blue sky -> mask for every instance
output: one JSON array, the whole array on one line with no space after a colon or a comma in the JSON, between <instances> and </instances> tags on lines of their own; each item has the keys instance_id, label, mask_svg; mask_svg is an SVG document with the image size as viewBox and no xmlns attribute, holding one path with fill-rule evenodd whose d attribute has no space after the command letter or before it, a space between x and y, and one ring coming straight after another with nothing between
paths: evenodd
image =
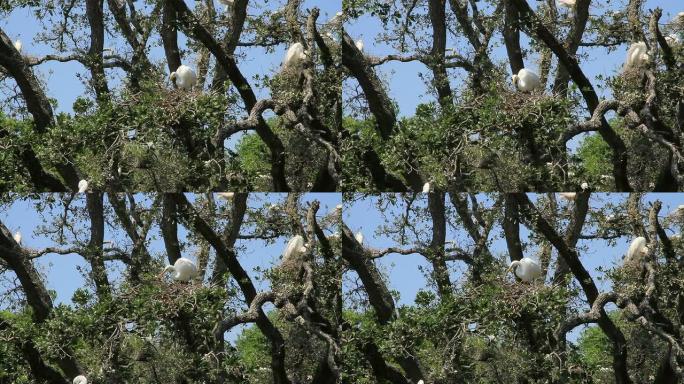
<instances>
[{"instance_id":1,"label":"blue sky","mask_svg":"<svg viewBox=\"0 0 684 384\"><path fill-rule=\"evenodd\" d=\"M74 99L84 94L85 90L83 83L77 78L77 74L84 75L87 79L89 75L82 65L76 62L59 63L55 62L48 62L38 67L37 71L43 80L47 81L48 96L57 99L59 103L57 110L61 112L71 112ZM262 48L243 47L238 49L236 56L239 66L254 87L258 97L262 98L270 96L264 90L257 87L257 82L252 78L256 75L274 74L278 70L287 49L286 44L272 48L272 53ZM23 43L23 53L28 55L41 56L50 53L55 53L49 46L35 43L34 39L38 33L42 32L42 26L36 20L31 9L25 8L20 8L0 20L0 26L12 40L20 39ZM321 15L318 20L320 25L330 19L337 12L341 10L341 2L324 0L304 0L301 8L305 11L316 6L321 10ZM251 1L248 11L249 16L260 14L267 10L281 9L286 0L273 0L267 2ZM105 47L114 47L119 53L131 51L119 36L115 39L106 35ZM157 60L161 62L164 57L163 50L159 45L151 48L150 57L153 61ZM122 72L118 70L108 70L108 79L120 79ZM179 31L179 43L183 50L186 46L187 38ZM185 54L185 63L194 66L194 55ZM224 8L221 4L215 1L217 11L222 12ZM190 8L194 8L194 1L186 1ZM142 2L136 2L137 7L141 6ZM151 41L160 38L152 36ZM117 84L118 80L111 83ZM85 40L80 44L86 44Z\"/></svg>"},{"instance_id":2,"label":"blue sky","mask_svg":"<svg viewBox=\"0 0 684 384\"><path fill-rule=\"evenodd\" d=\"M390 62L379 67L381 76L389 85L388 89L390 96L397 102L401 116L411 116L418 104L435 101L435 97L427 93L425 84L419 74L425 74L430 79L429 72L424 65L414 62L406 63ZM581 61L581 65L587 75L597 87L601 83L594 79L599 75L611 75L621 66L627 51L627 46L623 46L610 53L604 48L581 48L580 53L589 53L590 59ZM364 16L345 25L345 29L354 40L363 39L365 44L364 51L367 55L378 56L384 56L391 53L397 53L393 48L383 43L378 43L376 39L383 31L382 23L368 16ZM644 10L653 9L659 7L663 9L662 23L668 22L674 15L684 10L684 3L680 0L645 0L644 5ZM616 1L594 1L590 10L592 15L602 14L607 9L616 10L625 8L626 0ZM457 88L466 78L462 70L451 70L452 84ZM500 45L493 49L493 56L496 61L506 59L505 48ZM536 54L525 59L526 66L536 69L538 66ZM459 48L464 44L450 40L446 45L459 52ZM529 39L523 34L522 43L524 49L529 47ZM535 8L538 2L530 0L527 2ZM497 34L492 41L500 40L500 34ZM480 7L485 8L484 2L480 2ZM421 44L429 44L428 39Z\"/></svg>"}]
</instances>

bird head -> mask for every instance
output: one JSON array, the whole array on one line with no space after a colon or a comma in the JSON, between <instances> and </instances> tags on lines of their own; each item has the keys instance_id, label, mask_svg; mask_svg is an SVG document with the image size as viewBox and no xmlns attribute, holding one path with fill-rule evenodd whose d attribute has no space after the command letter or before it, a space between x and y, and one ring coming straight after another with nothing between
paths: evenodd
<instances>
[{"instance_id":1,"label":"bird head","mask_svg":"<svg viewBox=\"0 0 684 384\"><path fill-rule=\"evenodd\" d=\"M511 262L509 268L507 269L507 273L511 272L515 272L515 269L520 265L520 261L519 260L515 260Z\"/></svg>"},{"instance_id":2,"label":"bird head","mask_svg":"<svg viewBox=\"0 0 684 384\"><path fill-rule=\"evenodd\" d=\"M158 278L163 278L164 275L169 272L175 272L175 267L172 265L167 265L164 269L158 276Z\"/></svg>"}]
</instances>

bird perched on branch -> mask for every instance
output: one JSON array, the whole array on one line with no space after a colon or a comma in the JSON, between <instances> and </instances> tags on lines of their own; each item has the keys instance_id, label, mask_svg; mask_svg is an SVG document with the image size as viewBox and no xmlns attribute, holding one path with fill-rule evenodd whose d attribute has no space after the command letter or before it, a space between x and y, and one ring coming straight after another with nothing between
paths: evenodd
<instances>
[{"instance_id":1,"label":"bird perched on branch","mask_svg":"<svg viewBox=\"0 0 684 384\"><path fill-rule=\"evenodd\" d=\"M16 231L14 235L13 236L14 241L19 245L21 246L22 244L22 235L20 231Z\"/></svg>"},{"instance_id":2,"label":"bird perched on branch","mask_svg":"<svg viewBox=\"0 0 684 384\"><path fill-rule=\"evenodd\" d=\"M531 92L541 87L541 82L539 76L535 73L530 70L523 68L516 74L512 76L512 81L519 91L526 92Z\"/></svg>"},{"instance_id":3,"label":"bird perched on branch","mask_svg":"<svg viewBox=\"0 0 684 384\"><path fill-rule=\"evenodd\" d=\"M179 89L186 90L191 90L197 83L197 77L193 69L185 65L180 65L176 70L170 74L170 80L174 82Z\"/></svg>"},{"instance_id":4,"label":"bird perched on branch","mask_svg":"<svg viewBox=\"0 0 684 384\"><path fill-rule=\"evenodd\" d=\"M85 180L83 179L79 181L78 186L78 193L85 193L88 189L89 184L87 180Z\"/></svg>"},{"instance_id":5,"label":"bird perched on branch","mask_svg":"<svg viewBox=\"0 0 684 384\"><path fill-rule=\"evenodd\" d=\"M363 245L364 237L364 236L361 231L358 231L354 236L356 240L359 244Z\"/></svg>"},{"instance_id":6,"label":"bird perched on branch","mask_svg":"<svg viewBox=\"0 0 684 384\"><path fill-rule=\"evenodd\" d=\"M541 268L538 263L530 258L525 257L520 260L512 261L509 267L508 271L513 271L515 275L519 278L524 282L531 282L541 277L542 272Z\"/></svg>"},{"instance_id":7,"label":"bird perched on branch","mask_svg":"<svg viewBox=\"0 0 684 384\"><path fill-rule=\"evenodd\" d=\"M432 187L430 182L428 182L424 184L422 189L422 193L430 193L431 191L431 187Z\"/></svg>"},{"instance_id":8,"label":"bird perched on branch","mask_svg":"<svg viewBox=\"0 0 684 384\"><path fill-rule=\"evenodd\" d=\"M634 239L631 243L628 249L627 253L625 257L625 264L639 263L648 255L649 251L646 238L641 236Z\"/></svg>"},{"instance_id":9,"label":"bird perched on branch","mask_svg":"<svg viewBox=\"0 0 684 384\"><path fill-rule=\"evenodd\" d=\"M194 278L197 274L198 270L195 264L191 260L182 257L177 259L173 265L167 265L160 275L160 277L169 272L173 273L172 279L176 281L187 282Z\"/></svg>"},{"instance_id":10,"label":"bird perched on branch","mask_svg":"<svg viewBox=\"0 0 684 384\"><path fill-rule=\"evenodd\" d=\"M650 60L650 56L648 53L648 48L645 42L636 42L631 45L628 51L624 67L626 69L643 67L649 64Z\"/></svg>"},{"instance_id":11,"label":"bird perched on branch","mask_svg":"<svg viewBox=\"0 0 684 384\"><path fill-rule=\"evenodd\" d=\"M283 61L283 69L301 69L303 66L307 58L307 54L303 45L299 42L295 42L297 43L292 44L288 50Z\"/></svg>"}]
</instances>

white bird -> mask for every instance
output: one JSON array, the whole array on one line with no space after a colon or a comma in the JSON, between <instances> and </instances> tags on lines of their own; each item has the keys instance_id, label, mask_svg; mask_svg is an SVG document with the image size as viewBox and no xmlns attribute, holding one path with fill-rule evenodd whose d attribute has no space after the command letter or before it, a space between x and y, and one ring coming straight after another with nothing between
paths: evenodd
<instances>
[{"instance_id":1,"label":"white bird","mask_svg":"<svg viewBox=\"0 0 684 384\"><path fill-rule=\"evenodd\" d=\"M524 68L519 71L517 75L513 75L512 78L513 83L517 88L519 90L523 92L530 92L535 90L541 87L541 82L539 76L535 73L525 68Z\"/></svg>"},{"instance_id":2,"label":"white bird","mask_svg":"<svg viewBox=\"0 0 684 384\"><path fill-rule=\"evenodd\" d=\"M234 196L234 192L219 192L215 194L219 195L217 196L225 200L229 200L233 198Z\"/></svg>"},{"instance_id":3,"label":"white bird","mask_svg":"<svg viewBox=\"0 0 684 384\"><path fill-rule=\"evenodd\" d=\"M364 48L364 44L363 40L360 39L355 42L355 44L356 48L360 51L363 52Z\"/></svg>"},{"instance_id":4,"label":"white bird","mask_svg":"<svg viewBox=\"0 0 684 384\"><path fill-rule=\"evenodd\" d=\"M88 381L86 377L82 375L79 375L74 378L72 383L75 384L87 384L88 382Z\"/></svg>"},{"instance_id":5,"label":"white bird","mask_svg":"<svg viewBox=\"0 0 684 384\"><path fill-rule=\"evenodd\" d=\"M287 261L296 259L302 253L306 252L306 248L303 237L300 235L296 235L290 239L283 252L282 257L283 262L287 262Z\"/></svg>"},{"instance_id":6,"label":"white bird","mask_svg":"<svg viewBox=\"0 0 684 384\"><path fill-rule=\"evenodd\" d=\"M21 53L22 49L22 44L21 40L16 40L13 45L16 50Z\"/></svg>"},{"instance_id":7,"label":"white bird","mask_svg":"<svg viewBox=\"0 0 684 384\"><path fill-rule=\"evenodd\" d=\"M13 236L14 241L19 245L23 244L22 243L22 235L20 231L17 231Z\"/></svg>"},{"instance_id":8,"label":"white bird","mask_svg":"<svg viewBox=\"0 0 684 384\"><path fill-rule=\"evenodd\" d=\"M513 271L518 278L525 282L530 282L540 277L542 273L541 268L538 263L533 260L529 258L525 257L520 260L512 261L509 268L509 271Z\"/></svg>"},{"instance_id":9,"label":"white bird","mask_svg":"<svg viewBox=\"0 0 684 384\"><path fill-rule=\"evenodd\" d=\"M589 188L589 184L587 182L583 182L581 185L581 189L584 190L588 189Z\"/></svg>"},{"instance_id":10,"label":"white bird","mask_svg":"<svg viewBox=\"0 0 684 384\"><path fill-rule=\"evenodd\" d=\"M196 85L197 81L197 77L193 69L185 65L182 65L177 68L178 69L170 74L170 80L175 82L178 88L184 90L189 90Z\"/></svg>"},{"instance_id":11,"label":"white bird","mask_svg":"<svg viewBox=\"0 0 684 384\"><path fill-rule=\"evenodd\" d=\"M559 193L560 197L568 201L574 201L576 198L576 193L574 192L563 192Z\"/></svg>"},{"instance_id":12,"label":"white bird","mask_svg":"<svg viewBox=\"0 0 684 384\"><path fill-rule=\"evenodd\" d=\"M681 39L678 34L674 33L671 34L665 37L665 39L668 45L671 46L677 45L681 44Z\"/></svg>"},{"instance_id":13,"label":"white bird","mask_svg":"<svg viewBox=\"0 0 684 384\"><path fill-rule=\"evenodd\" d=\"M356 240L359 244L363 245L364 237L361 231L358 231L354 236Z\"/></svg>"},{"instance_id":14,"label":"white bird","mask_svg":"<svg viewBox=\"0 0 684 384\"><path fill-rule=\"evenodd\" d=\"M576 0L558 0L558 3L563 6L569 8L573 8L576 4Z\"/></svg>"},{"instance_id":15,"label":"white bird","mask_svg":"<svg viewBox=\"0 0 684 384\"><path fill-rule=\"evenodd\" d=\"M637 259L635 258L647 255L649 251L647 244L647 240L641 236L634 239L631 243L628 250L625 258L625 262L628 263Z\"/></svg>"},{"instance_id":16,"label":"white bird","mask_svg":"<svg viewBox=\"0 0 684 384\"><path fill-rule=\"evenodd\" d=\"M428 182L426 183L425 183L422 189L422 192L425 193L429 193L431 190L431 184L432 183Z\"/></svg>"},{"instance_id":17,"label":"white bird","mask_svg":"<svg viewBox=\"0 0 684 384\"><path fill-rule=\"evenodd\" d=\"M648 53L648 49L645 42L637 42L632 44L628 50L627 57L625 63L625 68L641 67L648 64L650 57Z\"/></svg>"},{"instance_id":18,"label":"white bird","mask_svg":"<svg viewBox=\"0 0 684 384\"><path fill-rule=\"evenodd\" d=\"M424 384L424 382L422 379L418 381L417 384Z\"/></svg>"},{"instance_id":19,"label":"white bird","mask_svg":"<svg viewBox=\"0 0 684 384\"><path fill-rule=\"evenodd\" d=\"M172 279L176 281L188 282L198 274L198 270L195 264L191 260L182 257L177 259L173 265L167 265L161 274L162 276L168 272L172 272L173 274Z\"/></svg>"},{"instance_id":20,"label":"white bird","mask_svg":"<svg viewBox=\"0 0 684 384\"><path fill-rule=\"evenodd\" d=\"M78 193L84 193L87 191L89 184L87 180L83 179L79 181L78 186Z\"/></svg>"},{"instance_id":21,"label":"white bird","mask_svg":"<svg viewBox=\"0 0 684 384\"><path fill-rule=\"evenodd\" d=\"M283 68L300 68L304 63L307 57L307 55L302 44L297 42L290 46L283 61Z\"/></svg>"}]
</instances>

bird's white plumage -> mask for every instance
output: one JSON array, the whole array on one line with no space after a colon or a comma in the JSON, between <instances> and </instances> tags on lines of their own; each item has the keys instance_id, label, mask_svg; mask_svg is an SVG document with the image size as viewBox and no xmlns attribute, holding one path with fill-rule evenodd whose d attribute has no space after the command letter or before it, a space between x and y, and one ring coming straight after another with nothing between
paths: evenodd
<instances>
[{"instance_id":1,"label":"bird's white plumage","mask_svg":"<svg viewBox=\"0 0 684 384\"><path fill-rule=\"evenodd\" d=\"M21 245L22 243L22 235L20 231L16 231L14 235L13 234L13 238L17 244Z\"/></svg>"},{"instance_id":2,"label":"bird's white plumage","mask_svg":"<svg viewBox=\"0 0 684 384\"><path fill-rule=\"evenodd\" d=\"M574 7L576 4L576 0L557 0L560 5L565 7L570 8Z\"/></svg>"},{"instance_id":3,"label":"bird's white plumage","mask_svg":"<svg viewBox=\"0 0 684 384\"><path fill-rule=\"evenodd\" d=\"M21 53L22 49L22 45L23 47L21 40L16 40L13 45L16 50Z\"/></svg>"},{"instance_id":4,"label":"bird's white plumage","mask_svg":"<svg viewBox=\"0 0 684 384\"><path fill-rule=\"evenodd\" d=\"M634 68L641 67L647 65L650 60L650 57L648 53L648 49L645 42L637 42L632 44L628 50L627 57L625 63L625 68Z\"/></svg>"},{"instance_id":5,"label":"bird's white plumage","mask_svg":"<svg viewBox=\"0 0 684 384\"><path fill-rule=\"evenodd\" d=\"M364 48L364 44L363 40L360 39L355 42L355 45L358 50L363 52Z\"/></svg>"},{"instance_id":6,"label":"bird's white plumage","mask_svg":"<svg viewBox=\"0 0 684 384\"><path fill-rule=\"evenodd\" d=\"M79 375L74 378L72 383L75 384L87 384L88 382L88 381L86 377L82 375Z\"/></svg>"},{"instance_id":7,"label":"bird's white plumage","mask_svg":"<svg viewBox=\"0 0 684 384\"><path fill-rule=\"evenodd\" d=\"M198 274L198 270L195 264L190 260L186 258L181 257L176 260L173 266L171 265L166 266L163 273L169 272L173 272L172 279L176 281L188 282Z\"/></svg>"},{"instance_id":8,"label":"bird's white plumage","mask_svg":"<svg viewBox=\"0 0 684 384\"><path fill-rule=\"evenodd\" d=\"M574 192L563 192L559 193L560 197L568 201L574 201L576 198L576 193Z\"/></svg>"},{"instance_id":9,"label":"bird's white plumage","mask_svg":"<svg viewBox=\"0 0 684 384\"><path fill-rule=\"evenodd\" d=\"M172 72L170 76L170 80L175 82L178 88L184 90L190 90L196 85L197 81L197 77L193 69L186 65L182 65L177 68L175 72Z\"/></svg>"},{"instance_id":10,"label":"bird's white plumage","mask_svg":"<svg viewBox=\"0 0 684 384\"><path fill-rule=\"evenodd\" d=\"M84 193L87 191L89 184L87 180L85 180L83 179L79 181L78 186L78 193Z\"/></svg>"},{"instance_id":11,"label":"bird's white plumage","mask_svg":"<svg viewBox=\"0 0 684 384\"><path fill-rule=\"evenodd\" d=\"M217 193L218 197L219 197L225 200L229 200L233 198L234 196L234 192L219 192Z\"/></svg>"},{"instance_id":12,"label":"bird's white plumage","mask_svg":"<svg viewBox=\"0 0 684 384\"><path fill-rule=\"evenodd\" d=\"M303 65L305 61L307 56L304 49L303 45L298 42L291 45L287 52L283 61L283 67L288 68L299 68Z\"/></svg>"},{"instance_id":13,"label":"bird's white plumage","mask_svg":"<svg viewBox=\"0 0 684 384\"><path fill-rule=\"evenodd\" d=\"M522 68L517 74L512 76L513 82L517 89L523 92L530 92L540 88L541 86L541 81L538 75L532 71L526 68Z\"/></svg>"},{"instance_id":14,"label":"bird's white plumage","mask_svg":"<svg viewBox=\"0 0 684 384\"><path fill-rule=\"evenodd\" d=\"M362 245L363 245L364 237L364 236L361 231L359 231L355 234L355 238L358 243Z\"/></svg>"},{"instance_id":15,"label":"bird's white plumage","mask_svg":"<svg viewBox=\"0 0 684 384\"><path fill-rule=\"evenodd\" d=\"M423 193L429 193L431 190L431 184L432 183L428 182L424 184L422 190Z\"/></svg>"},{"instance_id":16,"label":"bird's white plumage","mask_svg":"<svg viewBox=\"0 0 684 384\"><path fill-rule=\"evenodd\" d=\"M518 278L525 282L530 282L541 277L542 272L540 266L537 262L530 258L525 257L518 261L512 261L510 265L510 270L512 270Z\"/></svg>"},{"instance_id":17,"label":"bird's white plumage","mask_svg":"<svg viewBox=\"0 0 684 384\"><path fill-rule=\"evenodd\" d=\"M424 382L422 379L418 381L417 384L424 384Z\"/></svg>"},{"instance_id":18,"label":"bird's white plumage","mask_svg":"<svg viewBox=\"0 0 684 384\"><path fill-rule=\"evenodd\" d=\"M679 35L675 33L673 33L665 37L665 39L668 44L668 45L673 46L681 44L681 39Z\"/></svg>"},{"instance_id":19,"label":"bird's white plumage","mask_svg":"<svg viewBox=\"0 0 684 384\"><path fill-rule=\"evenodd\" d=\"M625 260L627 262L634 260L639 257L648 253L647 240L641 236L634 239L629 246Z\"/></svg>"},{"instance_id":20,"label":"bird's white plumage","mask_svg":"<svg viewBox=\"0 0 684 384\"><path fill-rule=\"evenodd\" d=\"M290 239L283 252L282 256L282 260L285 261L294 259L307 250L305 246L303 237L300 235L295 235Z\"/></svg>"}]
</instances>

